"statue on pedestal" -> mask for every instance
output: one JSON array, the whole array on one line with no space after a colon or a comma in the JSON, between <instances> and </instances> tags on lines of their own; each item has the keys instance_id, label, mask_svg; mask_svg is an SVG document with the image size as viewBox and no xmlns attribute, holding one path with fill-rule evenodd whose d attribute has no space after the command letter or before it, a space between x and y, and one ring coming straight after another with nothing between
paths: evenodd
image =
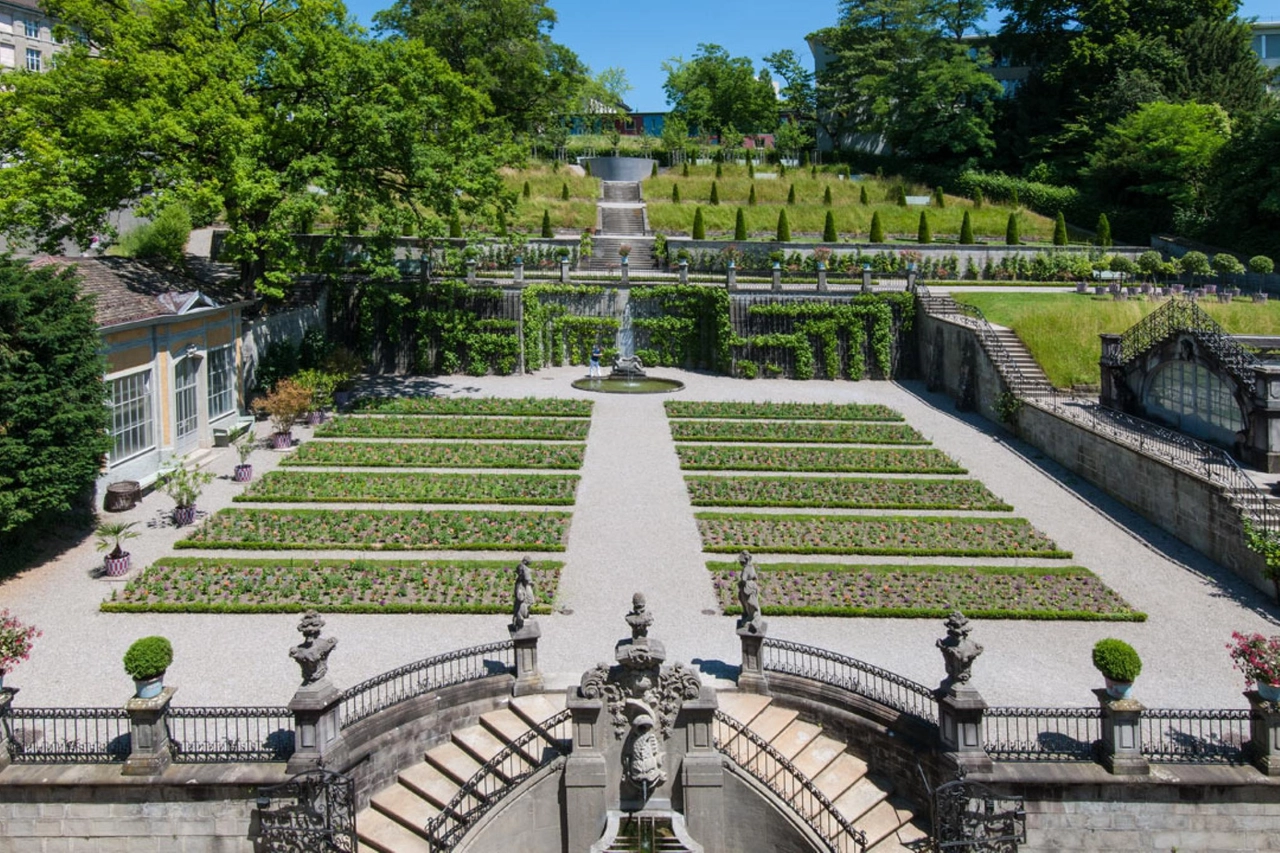
<instances>
[{"instance_id":1,"label":"statue on pedestal","mask_svg":"<svg viewBox=\"0 0 1280 853\"><path fill-rule=\"evenodd\" d=\"M338 643L335 637L320 637L325 622L316 610L309 610L304 615L297 629L304 637L303 643L290 649L290 655L300 666L302 677L302 686L306 687L319 682L327 678L327 658Z\"/></svg>"},{"instance_id":2,"label":"statue on pedestal","mask_svg":"<svg viewBox=\"0 0 1280 853\"><path fill-rule=\"evenodd\" d=\"M525 555L515 569L515 579L513 593L513 602L511 630L518 631L523 628L526 622L530 621L531 608L535 599L535 595L531 575L531 570L529 557Z\"/></svg>"}]
</instances>

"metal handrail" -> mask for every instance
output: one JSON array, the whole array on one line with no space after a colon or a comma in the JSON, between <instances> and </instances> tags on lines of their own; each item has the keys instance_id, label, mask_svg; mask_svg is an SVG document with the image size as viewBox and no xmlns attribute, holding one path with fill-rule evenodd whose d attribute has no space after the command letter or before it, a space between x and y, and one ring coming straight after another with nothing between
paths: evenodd
<instances>
[{"instance_id":1,"label":"metal handrail","mask_svg":"<svg viewBox=\"0 0 1280 853\"><path fill-rule=\"evenodd\" d=\"M1209 314L1201 309L1192 300L1172 299L1123 333L1119 340L1119 362L1125 364L1142 355L1174 334L1189 332L1218 358L1230 374L1253 394L1256 380L1252 368L1259 363L1257 358L1233 339Z\"/></svg>"},{"instance_id":2,"label":"metal handrail","mask_svg":"<svg viewBox=\"0 0 1280 853\"><path fill-rule=\"evenodd\" d=\"M804 678L842 689L933 724L937 723L937 700L932 689L897 674L856 659L815 647L766 637L761 648L763 670L767 672L776 672Z\"/></svg>"},{"instance_id":3,"label":"metal handrail","mask_svg":"<svg viewBox=\"0 0 1280 853\"><path fill-rule=\"evenodd\" d=\"M425 835L432 850L452 851L475 824L519 785L540 770L564 758L572 750L569 741L554 736L554 730L568 721L572 713L565 710L531 728L510 743L499 753L487 761L464 783L440 812L425 825ZM540 753L535 757L527 748L536 741L540 741Z\"/></svg>"},{"instance_id":4,"label":"metal handrail","mask_svg":"<svg viewBox=\"0 0 1280 853\"><path fill-rule=\"evenodd\" d=\"M1247 709L1185 709L1159 710L1145 709L1141 717L1141 750L1143 755L1154 761L1204 763L1248 763L1245 746L1251 738L1251 711Z\"/></svg>"},{"instance_id":5,"label":"metal handrail","mask_svg":"<svg viewBox=\"0 0 1280 853\"><path fill-rule=\"evenodd\" d=\"M286 761L294 753L293 712L287 707L170 707L166 714L174 760L180 762Z\"/></svg>"},{"instance_id":6,"label":"metal handrail","mask_svg":"<svg viewBox=\"0 0 1280 853\"><path fill-rule=\"evenodd\" d=\"M466 682L514 672L514 644L510 639L445 653L408 664L374 677L344 691L342 695L341 725L342 729L397 704L442 688Z\"/></svg>"},{"instance_id":7,"label":"metal handrail","mask_svg":"<svg viewBox=\"0 0 1280 853\"><path fill-rule=\"evenodd\" d=\"M8 745L9 755L14 763L99 763L124 761L131 753L131 726L128 713L122 708L9 708L0 717L1 734Z\"/></svg>"},{"instance_id":8,"label":"metal handrail","mask_svg":"<svg viewBox=\"0 0 1280 853\"><path fill-rule=\"evenodd\" d=\"M1102 710L1096 707L1037 708L1017 707L993 707L983 711L982 745L984 750L996 760L1043 760L1090 761L1096 758L1101 735Z\"/></svg>"},{"instance_id":9,"label":"metal handrail","mask_svg":"<svg viewBox=\"0 0 1280 853\"><path fill-rule=\"evenodd\" d=\"M865 850L867 842L865 833L854 826L806 775L762 737L722 711L717 710L714 717L717 724L715 744L719 751L784 801L807 825L817 833L832 851L845 851L849 849L847 842L852 841L858 851Z\"/></svg>"}]
</instances>

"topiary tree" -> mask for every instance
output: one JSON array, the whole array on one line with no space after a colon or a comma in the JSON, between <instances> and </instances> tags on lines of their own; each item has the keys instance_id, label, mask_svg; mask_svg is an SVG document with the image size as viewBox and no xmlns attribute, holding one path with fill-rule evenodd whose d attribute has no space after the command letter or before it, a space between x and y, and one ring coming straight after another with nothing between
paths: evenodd
<instances>
[{"instance_id":1,"label":"topiary tree","mask_svg":"<svg viewBox=\"0 0 1280 853\"><path fill-rule=\"evenodd\" d=\"M1068 237L1065 220L1063 213L1060 210L1056 215L1052 241L1054 246L1066 246L1068 243Z\"/></svg>"},{"instance_id":2,"label":"topiary tree","mask_svg":"<svg viewBox=\"0 0 1280 853\"><path fill-rule=\"evenodd\" d=\"M971 244L975 242L972 227L969 210L964 210L959 237L959 243L964 244Z\"/></svg>"},{"instance_id":3,"label":"topiary tree","mask_svg":"<svg viewBox=\"0 0 1280 853\"><path fill-rule=\"evenodd\" d=\"M829 185L824 188L823 202L824 206L830 207L833 203L832 199L832 195L830 186Z\"/></svg>"},{"instance_id":4,"label":"topiary tree","mask_svg":"<svg viewBox=\"0 0 1280 853\"><path fill-rule=\"evenodd\" d=\"M718 188L718 182L713 181L711 187L709 203L712 205L719 205L720 203Z\"/></svg>"},{"instance_id":5,"label":"topiary tree","mask_svg":"<svg viewBox=\"0 0 1280 853\"><path fill-rule=\"evenodd\" d=\"M1096 227L1095 243L1099 246L1105 248L1112 246L1112 239L1110 223L1105 213L1099 215Z\"/></svg>"},{"instance_id":6,"label":"topiary tree","mask_svg":"<svg viewBox=\"0 0 1280 853\"><path fill-rule=\"evenodd\" d=\"M3 539L30 534L24 528L54 513L71 509L79 497L88 494L100 472L104 456L111 448L103 359L98 355L99 338L92 300L80 298L78 281L73 271L59 271L51 267L32 270L23 263L0 257L0 554L9 549Z\"/></svg>"},{"instance_id":7,"label":"topiary tree","mask_svg":"<svg viewBox=\"0 0 1280 853\"><path fill-rule=\"evenodd\" d=\"M1019 224L1016 212L1010 212L1007 222L1006 229L1006 245L1019 245L1020 241Z\"/></svg>"},{"instance_id":8,"label":"topiary tree","mask_svg":"<svg viewBox=\"0 0 1280 853\"><path fill-rule=\"evenodd\" d=\"M796 195L795 188L794 184L790 184L787 200L787 205L794 205L796 202Z\"/></svg>"},{"instance_id":9,"label":"topiary tree","mask_svg":"<svg viewBox=\"0 0 1280 853\"><path fill-rule=\"evenodd\" d=\"M1122 255L1116 255L1110 259L1109 266L1110 271L1120 273L1126 276L1134 276L1139 270L1138 265L1134 261L1127 257Z\"/></svg>"},{"instance_id":10,"label":"topiary tree","mask_svg":"<svg viewBox=\"0 0 1280 853\"><path fill-rule=\"evenodd\" d=\"M1113 638L1107 638L1098 641L1092 649L1092 661L1095 667L1107 678L1117 682L1133 682L1141 672L1142 664L1138 654L1131 645L1121 640Z\"/></svg>"},{"instance_id":11,"label":"topiary tree","mask_svg":"<svg viewBox=\"0 0 1280 853\"><path fill-rule=\"evenodd\" d=\"M1248 268L1251 273L1260 274L1271 274L1274 270L1274 262L1267 256L1258 255L1249 259L1248 264Z\"/></svg>"},{"instance_id":12,"label":"topiary tree","mask_svg":"<svg viewBox=\"0 0 1280 853\"><path fill-rule=\"evenodd\" d=\"M682 177L686 178L689 177L689 166L687 161L684 161L682 169Z\"/></svg>"},{"instance_id":13,"label":"topiary tree","mask_svg":"<svg viewBox=\"0 0 1280 853\"><path fill-rule=\"evenodd\" d=\"M463 235L462 224L456 213L450 218L449 227L449 237L455 239L462 238Z\"/></svg>"},{"instance_id":14,"label":"topiary tree","mask_svg":"<svg viewBox=\"0 0 1280 853\"><path fill-rule=\"evenodd\" d=\"M907 198L905 186L901 184L897 184L895 191L895 201L897 205L903 207L907 206Z\"/></svg>"},{"instance_id":15,"label":"topiary tree","mask_svg":"<svg viewBox=\"0 0 1280 853\"><path fill-rule=\"evenodd\" d=\"M554 236L552 229L551 222L548 210L544 209L541 225L541 237L546 238L550 238Z\"/></svg>"},{"instance_id":16,"label":"topiary tree","mask_svg":"<svg viewBox=\"0 0 1280 853\"><path fill-rule=\"evenodd\" d=\"M931 244L933 240L930 226L926 212L921 210L918 226L917 242L921 244Z\"/></svg>"},{"instance_id":17,"label":"topiary tree","mask_svg":"<svg viewBox=\"0 0 1280 853\"><path fill-rule=\"evenodd\" d=\"M1224 252L1220 252L1214 256L1212 263L1214 270L1220 274L1238 274L1244 272L1244 265L1232 254Z\"/></svg>"},{"instance_id":18,"label":"topiary tree","mask_svg":"<svg viewBox=\"0 0 1280 853\"><path fill-rule=\"evenodd\" d=\"M785 206L779 212L776 235L776 240L780 242L790 242L791 238L790 228Z\"/></svg>"},{"instance_id":19,"label":"topiary tree","mask_svg":"<svg viewBox=\"0 0 1280 853\"><path fill-rule=\"evenodd\" d=\"M808 151L803 151L800 164L802 168L806 168L810 167L810 157Z\"/></svg>"},{"instance_id":20,"label":"topiary tree","mask_svg":"<svg viewBox=\"0 0 1280 853\"><path fill-rule=\"evenodd\" d=\"M973 206L976 210L982 208L984 201L984 195L981 188L975 188L972 195Z\"/></svg>"},{"instance_id":21,"label":"topiary tree","mask_svg":"<svg viewBox=\"0 0 1280 853\"><path fill-rule=\"evenodd\" d=\"M527 199L531 198L531 189L529 181L525 180L523 185L522 194L523 198Z\"/></svg>"},{"instance_id":22,"label":"topiary tree","mask_svg":"<svg viewBox=\"0 0 1280 853\"><path fill-rule=\"evenodd\" d=\"M723 177L722 164L718 159L716 163L715 173L715 177L718 179Z\"/></svg>"},{"instance_id":23,"label":"topiary tree","mask_svg":"<svg viewBox=\"0 0 1280 853\"><path fill-rule=\"evenodd\" d=\"M735 220L734 239L738 241L745 241L747 238L745 215L743 208L738 208L736 214Z\"/></svg>"},{"instance_id":24,"label":"topiary tree","mask_svg":"<svg viewBox=\"0 0 1280 853\"><path fill-rule=\"evenodd\" d=\"M817 179L817 166L813 165L810 169L810 174L812 179Z\"/></svg>"},{"instance_id":25,"label":"topiary tree","mask_svg":"<svg viewBox=\"0 0 1280 853\"><path fill-rule=\"evenodd\" d=\"M862 206L866 206L869 205L869 199L866 186L864 185L860 187L859 201Z\"/></svg>"},{"instance_id":26,"label":"topiary tree","mask_svg":"<svg viewBox=\"0 0 1280 853\"><path fill-rule=\"evenodd\" d=\"M652 163L651 172L651 177L657 177L659 172L658 171L658 165L656 160Z\"/></svg>"},{"instance_id":27,"label":"topiary tree","mask_svg":"<svg viewBox=\"0 0 1280 853\"><path fill-rule=\"evenodd\" d=\"M838 242L838 234L836 228L834 215L833 211L828 210L826 213L823 232L823 241L830 243Z\"/></svg>"},{"instance_id":28,"label":"topiary tree","mask_svg":"<svg viewBox=\"0 0 1280 853\"><path fill-rule=\"evenodd\" d=\"M570 200L570 194L569 189L567 183L562 183L562 188L560 196L562 200L566 201Z\"/></svg>"},{"instance_id":29,"label":"topiary tree","mask_svg":"<svg viewBox=\"0 0 1280 853\"><path fill-rule=\"evenodd\" d=\"M785 177L787 172L787 168L786 163L779 160L779 177Z\"/></svg>"},{"instance_id":30,"label":"topiary tree","mask_svg":"<svg viewBox=\"0 0 1280 853\"><path fill-rule=\"evenodd\" d=\"M749 151L748 153L748 160L747 165L748 177L753 178L755 177L755 170L753 161L751 159Z\"/></svg>"},{"instance_id":31,"label":"topiary tree","mask_svg":"<svg viewBox=\"0 0 1280 853\"><path fill-rule=\"evenodd\" d=\"M940 186L936 186L933 195L933 204L938 208L945 208L945 199L942 187Z\"/></svg>"},{"instance_id":32,"label":"topiary tree","mask_svg":"<svg viewBox=\"0 0 1280 853\"><path fill-rule=\"evenodd\" d=\"M869 242L876 244L885 243L885 236L879 213L875 210L872 217L869 235Z\"/></svg>"},{"instance_id":33,"label":"topiary tree","mask_svg":"<svg viewBox=\"0 0 1280 853\"><path fill-rule=\"evenodd\" d=\"M591 177L592 173L590 159L584 161L584 172L587 177Z\"/></svg>"},{"instance_id":34,"label":"topiary tree","mask_svg":"<svg viewBox=\"0 0 1280 853\"><path fill-rule=\"evenodd\" d=\"M705 240L706 236L705 225L702 211L700 206L696 208L692 228L692 238L696 240Z\"/></svg>"},{"instance_id":35,"label":"topiary tree","mask_svg":"<svg viewBox=\"0 0 1280 853\"><path fill-rule=\"evenodd\" d=\"M672 193L671 198L672 202L677 204L681 203L681 197L679 185L678 183L673 183L672 188Z\"/></svg>"},{"instance_id":36,"label":"topiary tree","mask_svg":"<svg viewBox=\"0 0 1280 853\"><path fill-rule=\"evenodd\" d=\"M755 184L751 183L748 201L748 206L754 206L757 204L757 200Z\"/></svg>"},{"instance_id":37,"label":"topiary tree","mask_svg":"<svg viewBox=\"0 0 1280 853\"><path fill-rule=\"evenodd\" d=\"M1160 252L1153 250L1149 250L1141 253L1137 259L1137 265L1139 269L1148 280L1152 279L1161 272L1163 260Z\"/></svg>"},{"instance_id":38,"label":"topiary tree","mask_svg":"<svg viewBox=\"0 0 1280 853\"><path fill-rule=\"evenodd\" d=\"M1181 267L1183 271L1193 276L1200 275L1208 275L1210 271L1210 266L1208 258L1204 253L1197 251L1189 251L1183 255L1180 261Z\"/></svg>"}]
</instances>

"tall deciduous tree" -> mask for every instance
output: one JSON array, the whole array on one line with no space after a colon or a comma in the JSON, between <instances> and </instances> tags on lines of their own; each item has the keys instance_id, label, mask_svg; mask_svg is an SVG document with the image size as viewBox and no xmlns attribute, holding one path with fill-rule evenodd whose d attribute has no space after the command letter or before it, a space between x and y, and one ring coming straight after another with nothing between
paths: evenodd
<instances>
[{"instance_id":1,"label":"tall deciduous tree","mask_svg":"<svg viewBox=\"0 0 1280 853\"><path fill-rule=\"evenodd\" d=\"M771 83L767 77L758 76L750 59L745 57L731 57L723 47L713 44L699 44L697 53L689 60L674 58L664 63L662 68L668 74L663 88L674 113L703 134L718 134L731 129L743 133L771 132L777 125L778 103Z\"/></svg>"}]
</instances>

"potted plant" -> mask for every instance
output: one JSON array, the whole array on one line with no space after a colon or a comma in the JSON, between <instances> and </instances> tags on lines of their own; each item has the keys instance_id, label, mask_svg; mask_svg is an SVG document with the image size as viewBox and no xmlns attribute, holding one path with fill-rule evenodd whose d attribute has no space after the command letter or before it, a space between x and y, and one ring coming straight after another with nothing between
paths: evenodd
<instances>
[{"instance_id":1,"label":"potted plant","mask_svg":"<svg viewBox=\"0 0 1280 853\"><path fill-rule=\"evenodd\" d=\"M313 426L325 421L324 410L333 406L334 396L340 377L324 370L308 369L300 372L292 378L295 382L311 392L310 408L306 415L306 423Z\"/></svg>"},{"instance_id":2,"label":"potted plant","mask_svg":"<svg viewBox=\"0 0 1280 853\"><path fill-rule=\"evenodd\" d=\"M1256 689L1263 699L1273 702L1280 701L1280 636L1266 637L1259 633L1249 634L1232 632L1232 642L1227 645L1234 666L1244 674L1248 682L1256 683Z\"/></svg>"},{"instance_id":3,"label":"potted plant","mask_svg":"<svg viewBox=\"0 0 1280 853\"><path fill-rule=\"evenodd\" d=\"M274 449L287 449L292 447L292 426L305 416L312 406L312 391L291 379L281 379L266 396L255 402L255 409L266 413L271 421L273 430L271 438Z\"/></svg>"},{"instance_id":4,"label":"potted plant","mask_svg":"<svg viewBox=\"0 0 1280 853\"><path fill-rule=\"evenodd\" d=\"M233 481L240 483L250 482L252 476L252 466L249 462L250 457L257 446L257 440L254 431L250 427L234 444L240 462L235 466L233 474Z\"/></svg>"},{"instance_id":5,"label":"potted plant","mask_svg":"<svg viewBox=\"0 0 1280 853\"><path fill-rule=\"evenodd\" d=\"M95 530L97 551L111 550L105 557L104 568L106 577L118 577L128 573L130 566L130 553L122 549L122 542L140 535L132 529L138 522L102 522Z\"/></svg>"},{"instance_id":6,"label":"potted plant","mask_svg":"<svg viewBox=\"0 0 1280 853\"><path fill-rule=\"evenodd\" d=\"M160 694L163 688L163 677L173 659L173 650L171 644L166 638L158 636L140 638L130 646L123 658L124 670L134 679L137 698L145 699L154 698Z\"/></svg>"},{"instance_id":7,"label":"potted plant","mask_svg":"<svg viewBox=\"0 0 1280 853\"><path fill-rule=\"evenodd\" d=\"M1140 658L1135 649L1125 641L1113 638L1107 638L1098 641L1093 647L1092 656L1093 665L1105 676L1107 694L1116 699L1128 699L1134 681L1141 671L1142 666Z\"/></svg>"},{"instance_id":8,"label":"potted plant","mask_svg":"<svg viewBox=\"0 0 1280 853\"><path fill-rule=\"evenodd\" d=\"M628 257L633 247L628 243L621 243L617 249L621 264L625 265L628 264Z\"/></svg>"},{"instance_id":9,"label":"potted plant","mask_svg":"<svg viewBox=\"0 0 1280 853\"><path fill-rule=\"evenodd\" d=\"M16 617L12 616L6 608L0 611L0 687L2 687L5 673L18 663L27 660L34 639L42 634L33 626L25 625Z\"/></svg>"},{"instance_id":10,"label":"potted plant","mask_svg":"<svg viewBox=\"0 0 1280 853\"><path fill-rule=\"evenodd\" d=\"M186 468L185 457L176 468L162 475L159 481L159 488L175 500L173 518L175 525L181 527L195 522L196 503L205 486L213 479L213 474L194 468Z\"/></svg>"}]
</instances>

